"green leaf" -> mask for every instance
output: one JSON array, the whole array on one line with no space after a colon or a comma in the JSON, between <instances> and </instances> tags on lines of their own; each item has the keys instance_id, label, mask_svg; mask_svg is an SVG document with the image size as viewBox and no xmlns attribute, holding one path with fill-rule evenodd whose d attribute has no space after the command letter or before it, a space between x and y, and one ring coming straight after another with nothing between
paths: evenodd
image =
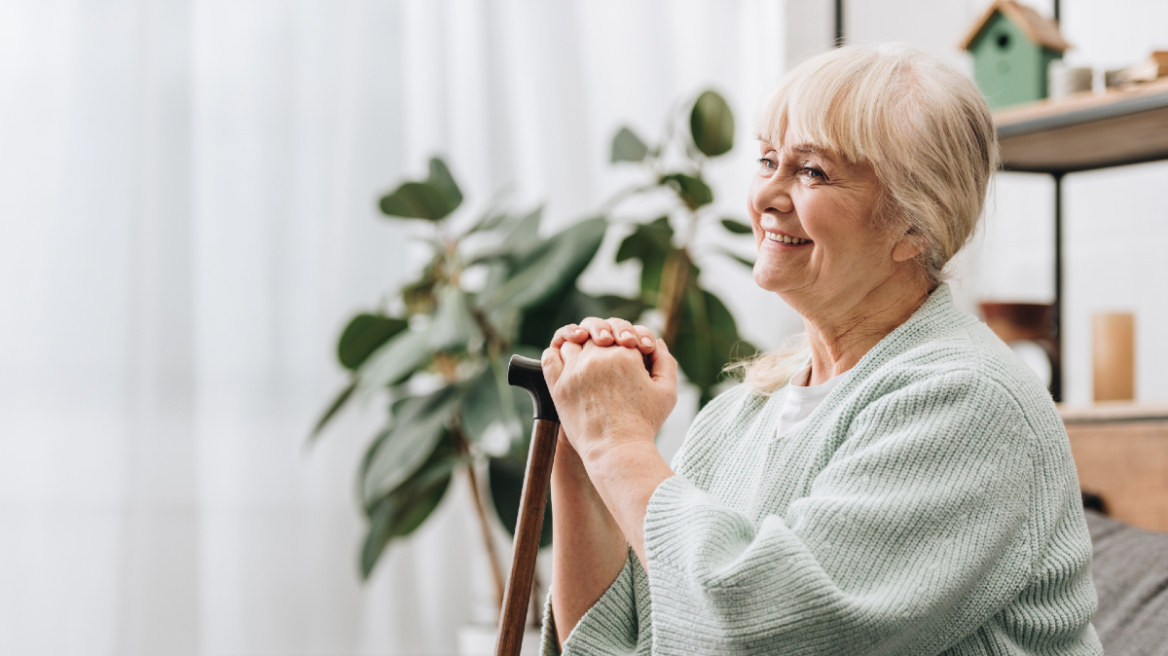
<instances>
[{"instance_id":1,"label":"green leaf","mask_svg":"<svg viewBox=\"0 0 1168 656\"><path fill-rule=\"evenodd\" d=\"M689 209L694 210L713 202L713 191L701 178L679 173L666 175L661 177L659 181L672 187Z\"/></svg>"},{"instance_id":2,"label":"green leaf","mask_svg":"<svg viewBox=\"0 0 1168 656\"><path fill-rule=\"evenodd\" d=\"M429 163L429 184L438 190L450 206L452 211L460 205L463 199L462 194L444 161L434 156Z\"/></svg>"},{"instance_id":3,"label":"green leaf","mask_svg":"<svg viewBox=\"0 0 1168 656\"><path fill-rule=\"evenodd\" d=\"M504 244L510 248L510 252L520 254L525 253L539 243L539 232L542 216L543 205L535 208L527 214L520 217L515 222L508 234L504 238Z\"/></svg>"},{"instance_id":4,"label":"green leaf","mask_svg":"<svg viewBox=\"0 0 1168 656\"><path fill-rule=\"evenodd\" d=\"M425 183L408 182L401 185L391 193L384 196L380 199L379 206L382 213L389 216L436 221L447 216L452 208L448 208L440 191Z\"/></svg>"},{"instance_id":5,"label":"green leaf","mask_svg":"<svg viewBox=\"0 0 1168 656\"><path fill-rule=\"evenodd\" d=\"M371 314L359 314L351 320L343 332L338 343L337 352L338 359L342 366L350 370L355 370L378 348L394 336L407 328L408 324L407 320Z\"/></svg>"},{"instance_id":6,"label":"green leaf","mask_svg":"<svg viewBox=\"0 0 1168 656\"><path fill-rule=\"evenodd\" d=\"M399 417L407 403L411 403L417 397L407 396L401 396L395 398L391 404L386 427L379 432L370 443L362 457L359 473L358 482L361 487L368 472L373 457L381 445L389 435L395 417Z\"/></svg>"},{"instance_id":7,"label":"green leaf","mask_svg":"<svg viewBox=\"0 0 1168 656\"><path fill-rule=\"evenodd\" d=\"M363 580L368 578L390 540L408 536L422 524L440 503L449 485L453 467L462 461L453 445L452 440L448 434L423 467L413 476L397 488L371 504L367 510L370 524L362 550L360 563Z\"/></svg>"},{"instance_id":8,"label":"green leaf","mask_svg":"<svg viewBox=\"0 0 1168 656\"><path fill-rule=\"evenodd\" d=\"M510 386L506 380L506 364L507 358L491 358L491 363L482 372L463 383L465 391L460 423L469 441L480 443L489 428L501 421L512 442L522 438L523 426L529 423L529 419L533 414L529 395L523 390ZM524 355L533 355L527 350Z\"/></svg>"},{"instance_id":9,"label":"green leaf","mask_svg":"<svg viewBox=\"0 0 1168 656\"><path fill-rule=\"evenodd\" d=\"M479 232L489 232L499 227L509 217L505 212L500 211L485 213L479 220L466 231L465 236Z\"/></svg>"},{"instance_id":10,"label":"green leaf","mask_svg":"<svg viewBox=\"0 0 1168 656\"><path fill-rule=\"evenodd\" d=\"M476 298L482 298L488 296L506 282L510 268L506 262L502 260L492 260L481 262L475 266L483 267L486 271L484 284L476 295Z\"/></svg>"},{"instance_id":11,"label":"green leaf","mask_svg":"<svg viewBox=\"0 0 1168 656\"><path fill-rule=\"evenodd\" d=\"M430 178L423 182L405 182L392 192L382 197L379 203L380 210L388 216L435 221L445 218L461 204L462 196L446 165L439 158L432 158L430 162Z\"/></svg>"},{"instance_id":12,"label":"green leaf","mask_svg":"<svg viewBox=\"0 0 1168 656\"><path fill-rule=\"evenodd\" d=\"M501 413L499 392L493 370L489 366L475 376L470 378L463 383L465 391L460 423L468 439L473 442L479 442L492 424L499 420Z\"/></svg>"},{"instance_id":13,"label":"green leaf","mask_svg":"<svg viewBox=\"0 0 1168 656\"><path fill-rule=\"evenodd\" d=\"M649 223L638 225L630 235L623 240L615 257L618 263L634 258L640 260L642 265L641 279L642 301L651 304L655 303L664 264L670 252L675 250L672 241L673 231L669 224L668 217L661 217Z\"/></svg>"},{"instance_id":14,"label":"green leaf","mask_svg":"<svg viewBox=\"0 0 1168 656\"><path fill-rule=\"evenodd\" d=\"M430 336L428 331L409 329L401 332L391 338L366 359L356 373L359 389L366 391L397 385L408 378L431 359L434 351L430 346Z\"/></svg>"},{"instance_id":15,"label":"green leaf","mask_svg":"<svg viewBox=\"0 0 1168 656\"><path fill-rule=\"evenodd\" d=\"M616 261L620 263L632 258L642 259L647 255L651 254L658 255L663 259L668 252L674 248L672 241L673 231L667 216L662 216L649 223L637 225L633 232L623 241L617 252Z\"/></svg>"},{"instance_id":16,"label":"green leaf","mask_svg":"<svg viewBox=\"0 0 1168 656\"><path fill-rule=\"evenodd\" d=\"M368 454L362 489L364 499L370 503L396 488L413 475L433 454L448 431L447 426L459 400L456 387L452 385L443 388L425 397L411 397L402 403L392 420L392 424L375 439Z\"/></svg>"},{"instance_id":17,"label":"green leaf","mask_svg":"<svg viewBox=\"0 0 1168 656\"><path fill-rule=\"evenodd\" d=\"M648 152L648 147L638 136L627 127L622 127L613 139L611 161L614 163L623 161L636 162L642 161Z\"/></svg>"},{"instance_id":18,"label":"green leaf","mask_svg":"<svg viewBox=\"0 0 1168 656\"><path fill-rule=\"evenodd\" d=\"M718 382L724 367L733 359L748 357L755 352L754 347L740 339L733 316L721 301L711 293L691 285L683 300L681 322L675 342L671 349L687 379L700 389L704 397L708 399Z\"/></svg>"},{"instance_id":19,"label":"green leaf","mask_svg":"<svg viewBox=\"0 0 1168 656\"><path fill-rule=\"evenodd\" d=\"M508 452L514 452L517 447L521 450L525 450L529 441L532 420L534 416L534 408L532 398L526 390L510 385L507 379L507 365L512 354L539 360L543 349L535 349L521 345L514 347L513 352L492 363L496 386L501 401L499 403L500 419L504 424L510 440L508 448Z\"/></svg>"},{"instance_id":20,"label":"green leaf","mask_svg":"<svg viewBox=\"0 0 1168 656\"><path fill-rule=\"evenodd\" d=\"M691 132L695 146L708 157L716 157L729 151L733 148L734 120L730 107L720 95L712 91L706 91L698 97L691 112L690 121Z\"/></svg>"},{"instance_id":21,"label":"green leaf","mask_svg":"<svg viewBox=\"0 0 1168 656\"><path fill-rule=\"evenodd\" d=\"M389 495L376 504L370 516L370 524L362 550L360 566L363 579L368 579L390 540L394 538L407 536L422 524L440 503L449 485L451 478L449 474L427 487L411 492L410 496L400 495Z\"/></svg>"},{"instance_id":22,"label":"green leaf","mask_svg":"<svg viewBox=\"0 0 1168 656\"><path fill-rule=\"evenodd\" d=\"M542 212L542 205L525 215L510 220L498 227L507 229L506 233L499 236L498 241L479 250L466 254L467 266L499 260L514 264L540 243L539 230Z\"/></svg>"},{"instance_id":23,"label":"green leaf","mask_svg":"<svg viewBox=\"0 0 1168 656\"><path fill-rule=\"evenodd\" d=\"M557 329L569 323L577 323L586 317L620 317L635 323L647 306L639 299L631 299L610 295L595 297L575 289L574 280L568 288L550 295L545 301L524 311L519 327L516 342L533 350L531 357L538 359L543 349L547 347Z\"/></svg>"},{"instance_id":24,"label":"green leaf","mask_svg":"<svg viewBox=\"0 0 1168 656\"><path fill-rule=\"evenodd\" d=\"M635 323L640 317L646 308L645 303L639 299L622 297L614 295L605 295L597 297L592 297L581 293L580 310L576 314L583 317L592 316L607 318L611 317L620 318Z\"/></svg>"},{"instance_id":25,"label":"green leaf","mask_svg":"<svg viewBox=\"0 0 1168 656\"><path fill-rule=\"evenodd\" d=\"M753 230L751 226L746 224L741 223L733 219L725 218L721 220L722 226L732 233L737 234L752 234Z\"/></svg>"},{"instance_id":26,"label":"green leaf","mask_svg":"<svg viewBox=\"0 0 1168 656\"><path fill-rule=\"evenodd\" d=\"M491 292L483 302L483 306L490 311L504 306L523 309L539 304L553 294L562 290L577 278L588 265L598 250L608 223L602 216L582 221L545 241L534 249L516 265L505 283Z\"/></svg>"},{"instance_id":27,"label":"green leaf","mask_svg":"<svg viewBox=\"0 0 1168 656\"><path fill-rule=\"evenodd\" d=\"M309 437L310 441L317 437L324 428L347 402L358 385L354 382L349 385L340 392L320 418L312 430Z\"/></svg>"},{"instance_id":28,"label":"green leaf","mask_svg":"<svg viewBox=\"0 0 1168 656\"><path fill-rule=\"evenodd\" d=\"M468 343L482 339L482 332L474 317L465 293L455 287L445 286L439 294L438 307L427 329L429 335L428 346L433 351L467 351Z\"/></svg>"},{"instance_id":29,"label":"green leaf","mask_svg":"<svg viewBox=\"0 0 1168 656\"><path fill-rule=\"evenodd\" d=\"M519 513L525 469L525 457L511 456L489 459L488 475L490 491L494 508L501 522L510 535L514 535ZM552 541L552 511L550 497L545 508L540 540L540 548L548 547Z\"/></svg>"}]
</instances>

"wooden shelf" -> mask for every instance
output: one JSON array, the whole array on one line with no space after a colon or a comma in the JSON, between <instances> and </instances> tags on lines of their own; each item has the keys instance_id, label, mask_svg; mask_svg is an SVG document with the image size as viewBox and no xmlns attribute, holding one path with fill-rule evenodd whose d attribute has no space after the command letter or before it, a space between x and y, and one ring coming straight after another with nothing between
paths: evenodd
<instances>
[{"instance_id":1,"label":"wooden shelf","mask_svg":"<svg viewBox=\"0 0 1168 656\"><path fill-rule=\"evenodd\" d=\"M1089 406L1060 406L1059 410L1066 428L1081 487L1085 491L1099 495L1114 518L1144 529L1168 532L1168 403L1149 404L1130 402L1099 402Z\"/></svg>"},{"instance_id":2,"label":"wooden shelf","mask_svg":"<svg viewBox=\"0 0 1168 656\"><path fill-rule=\"evenodd\" d=\"M1101 94L1084 93L1056 101L1042 101L995 112L994 117L998 132L1004 171L1064 173L1168 159L1168 78L1154 82Z\"/></svg>"},{"instance_id":3,"label":"wooden shelf","mask_svg":"<svg viewBox=\"0 0 1168 656\"><path fill-rule=\"evenodd\" d=\"M1059 412L1065 424L1135 421L1163 421L1168 422L1168 403L1139 403L1131 401L1103 401L1090 405L1078 405L1058 404Z\"/></svg>"}]
</instances>

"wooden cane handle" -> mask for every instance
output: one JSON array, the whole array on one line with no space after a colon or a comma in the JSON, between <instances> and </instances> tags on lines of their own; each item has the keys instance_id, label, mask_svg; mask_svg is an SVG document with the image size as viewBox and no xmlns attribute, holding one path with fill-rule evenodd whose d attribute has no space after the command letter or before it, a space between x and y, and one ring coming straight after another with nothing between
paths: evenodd
<instances>
[{"instance_id":1,"label":"wooden cane handle","mask_svg":"<svg viewBox=\"0 0 1168 656\"><path fill-rule=\"evenodd\" d=\"M515 533L513 558L509 581L506 588L495 656L519 656L523 637L543 522L550 484L550 478L560 423L544 419L535 419L529 452Z\"/></svg>"},{"instance_id":2,"label":"wooden cane handle","mask_svg":"<svg viewBox=\"0 0 1168 656\"><path fill-rule=\"evenodd\" d=\"M510 385L524 389L530 394L533 402L534 418L546 420L559 423L559 418L542 370L541 361L517 355L513 355L508 363L507 378Z\"/></svg>"}]
</instances>

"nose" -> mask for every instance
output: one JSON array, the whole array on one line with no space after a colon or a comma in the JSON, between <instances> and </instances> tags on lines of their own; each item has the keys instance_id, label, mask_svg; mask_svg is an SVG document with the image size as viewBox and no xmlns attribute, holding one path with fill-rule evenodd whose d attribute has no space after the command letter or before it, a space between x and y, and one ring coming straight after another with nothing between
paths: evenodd
<instances>
[{"instance_id":1,"label":"nose","mask_svg":"<svg viewBox=\"0 0 1168 656\"><path fill-rule=\"evenodd\" d=\"M750 198L751 209L761 217L768 214L773 215L791 213L794 209L788 186L788 182L784 181L777 171L769 177L758 175L751 187Z\"/></svg>"}]
</instances>

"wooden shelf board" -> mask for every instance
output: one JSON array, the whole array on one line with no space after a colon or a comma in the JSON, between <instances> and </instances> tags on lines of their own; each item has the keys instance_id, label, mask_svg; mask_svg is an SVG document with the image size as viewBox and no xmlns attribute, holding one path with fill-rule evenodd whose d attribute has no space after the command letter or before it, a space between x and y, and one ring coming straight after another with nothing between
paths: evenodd
<instances>
[{"instance_id":1,"label":"wooden shelf board","mask_svg":"<svg viewBox=\"0 0 1168 656\"><path fill-rule=\"evenodd\" d=\"M1124 90L1113 90L1103 94L1084 93L1057 101L1045 101L1012 108L995 113L1004 171L1071 172L1168 159L1168 78Z\"/></svg>"},{"instance_id":2,"label":"wooden shelf board","mask_svg":"<svg viewBox=\"0 0 1168 656\"><path fill-rule=\"evenodd\" d=\"M1059 404L1058 409L1064 423L1087 423L1137 421L1168 421L1168 403L1140 403L1129 401L1106 401L1088 405L1073 405Z\"/></svg>"}]
</instances>

